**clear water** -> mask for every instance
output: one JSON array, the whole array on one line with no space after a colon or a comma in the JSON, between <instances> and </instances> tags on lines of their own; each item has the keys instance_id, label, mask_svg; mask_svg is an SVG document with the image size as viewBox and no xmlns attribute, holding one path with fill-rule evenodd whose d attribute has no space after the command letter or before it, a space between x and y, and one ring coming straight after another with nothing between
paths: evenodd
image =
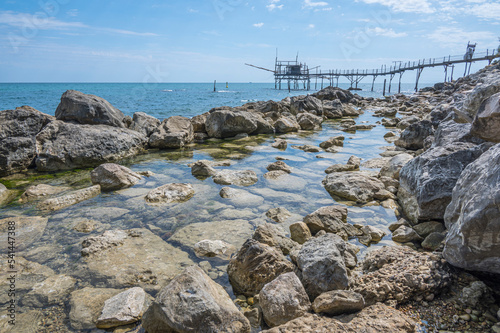
<instances>
[{"instance_id":1,"label":"clear water","mask_svg":"<svg viewBox=\"0 0 500 333\"><path fill-rule=\"evenodd\" d=\"M344 134L336 121L324 122L322 130L283 135L289 144L285 152L272 148L275 136L265 135L238 140L221 140L174 151L162 151L136 157L122 162L134 171L152 171L155 175L144 179L132 188L100 195L92 199L47 215L49 220L43 235L28 248L16 254L49 267L59 274L69 274L78 280L77 288L88 286L107 287L106 281L96 280L87 272L87 264L80 254L82 241L89 236L101 234L104 230L115 229L146 228L174 246L188 253L190 259L183 264L208 260L218 275L216 280L232 294L225 270L228 263L217 259L198 259L192 250L193 238L181 237L183 229L189 226L197 226L213 239L223 239L239 247L259 224L266 222L265 212L272 207L284 207L294 215L281 225L286 232L289 225L300 220L306 215L323 206L336 204L320 183L325 177L324 169L335 163L346 163L351 155L356 155L364 161L379 157L383 147L388 145L382 137L388 130L380 125L371 130ZM139 99L132 93L140 84L2 84L1 89L0 108L7 109L26 104L48 113L57 107L59 96L67 89L75 89L104 97L127 114L142 110L161 119L177 113L190 117L219 105L239 105L253 100L282 99L290 94L284 91L275 91L271 84L230 84L229 89L222 88L216 93L210 92L209 84L170 84L158 85ZM219 167L217 169L254 170L260 178L256 184L242 189L262 198L261 202L237 204L220 197L219 192L223 186L214 183L211 178L201 180L192 176L188 164L201 159L218 160L229 159L233 164L229 167ZM354 239L349 241L361 247L360 258L369 250L392 243L387 225L396 221L394 211L378 206L362 207L349 205L348 222L366 224L381 228L387 235L381 242L368 248ZM150 190L166 183L191 183L197 193L188 202L153 206L146 204L144 197ZM19 195L28 185L42 183L80 188L90 186L89 169L64 175L25 182L23 176L9 177ZM306 144L317 145L330 137L339 135L346 136L344 147L339 153L306 153L291 146ZM267 166L279 157L287 158L286 163L293 168L292 173L276 181L263 178ZM40 215L34 204L13 204L0 209L0 216ZM72 227L81 219L92 219L100 223L96 230L88 234L76 232ZM356 119L357 123L375 124L379 119L367 112ZM234 235L227 236L225 225L237 226L238 230ZM305 94L302 90L291 94Z\"/></svg>"},{"instance_id":2,"label":"clear water","mask_svg":"<svg viewBox=\"0 0 500 333\"><path fill-rule=\"evenodd\" d=\"M217 83L215 93L213 83L167 83L151 84L127 83L0 83L0 110L12 109L19 106L28 105L42 112L53 115L59 103L61 95L67 90L71 89L102 97L126 114L132 116L134 112L145 112L162 120L173 115L179 115L190 117L206 112L214 107L223 106L237 106L254 101L280 100L288 96L303 95L317 91L307 91L301 90L288 92L287 90L274 90L274 83L229 83L227 89L225 83ZM373 93L370 91L371 85L362 83L358 86L364 90L355 92L364 97L381 97L383 86L376 83ZM412 93L413 84L402 84L402 93ZM349 88L347 84L341 84L341 88ZM398 88L394 84L392 93ZM318 89L322 86L318 84Z\"/></svg>"}]
</instances>

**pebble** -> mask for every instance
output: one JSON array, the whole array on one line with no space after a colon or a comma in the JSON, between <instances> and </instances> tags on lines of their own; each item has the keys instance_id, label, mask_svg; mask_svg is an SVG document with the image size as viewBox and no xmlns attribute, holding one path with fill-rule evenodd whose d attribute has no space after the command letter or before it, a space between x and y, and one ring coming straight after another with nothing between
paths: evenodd
<instances>
[{"instance_id":1,"label":"pebble","mask_svg":"<svg viewBox=\"0 0 500 333\"><path fill-rule=\"evenodd\" d=\"M471 316L468 314L463 314L465 315L460 315L459 318L466 321L470 321L471 320Z\"/></svg>"}]
</instances>

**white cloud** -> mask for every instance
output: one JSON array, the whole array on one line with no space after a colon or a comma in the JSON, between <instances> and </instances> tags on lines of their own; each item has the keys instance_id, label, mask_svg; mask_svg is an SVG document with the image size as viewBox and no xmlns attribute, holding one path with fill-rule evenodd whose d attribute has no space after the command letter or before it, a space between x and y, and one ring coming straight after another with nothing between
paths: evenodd
<instances>
[{"instance_id":1,"label":"white cloud","mask_svg":"<svg viewBox=\"0 0 500 333\"><path fill-rule=\"evenodd\" d=\"M330 5L326 2L321 1L315 2L314 2L311 0L304 0L303 8L309 8L322 7Z\"/></svg>"},{"instance_id":2,"label":"white cloud","mask_svg":"<svg viewBox=\"0 0 500 333\"><path fill-rule=\"evenodd\" d=\"M386 29L378 27L376 27L372 29L367 29L367 33L372 34L379 36L394 38L406 37L407 35L407 33L396 33L392 28Z\"/></svg>"},{"instance_id":3,"label":"white cloud","mask_svg":"<svg viewBox=\"0 0 500 333\"><path fill-rule=\"evenodd\" d=\"M78 16L78 9L72 9L68 11L67 10L66 14L71 17L75 17Z\"/></svg>"},{"instance_id":4,"label":"white cloud","mask_svg":"<svg viewBox=\"0 0 500 333\"><path fill-rule=\"evenodd\" d=\"M282 10L284 6L283 4L279 5L278 4L282 0L269 0L270 4L265 7L271 12L275 10L276 9Z\"/></svg>"},{"instance_id":5,"label":"white cloud","mask_svg":"<svg viewBox=\"0 0 500 333\"><path fill-rule=\"evenodd\" d=\"M478 50L482 50L488 48L492 48L496 46L496 35L489 31L465 31L457 27L442 26L426 36L432 40L432 41L438 43L441 47L453 49L453 51L463 49L465 53L466 41L474 42L478 42Z\"/></svg>"},{"instance_id":6,"label":"white cloud","mask_svg":"<svg viewBox=\"0 0 500 333\"><path fill-rule=\"evenodd\" d=\"M309 24L308 27L310 29L314 29L315 27L315 25L313 24Z\"/></svg>"},{"instance_id":7,"label":"white cloud","mask_svg":"<svg viewBox=\"0 0 500 333\"><path fill-rule=\"evenodd\" d=\"M360 0L368 4L378 4L386 6L390 8L396 12L403 12L424 13L434 13L435 9L431 5L428 0L403 0L405 1L399 0Z\"/></svg>"},{"instance_id":8,"label":"white cloud","mask_svg":"<svg viewBox=\"0 0 500 333\"><path fill-rule=\"evenodd\" d=\"M478 5L474 5L470 10L471 13L476 16L481 18L499 20L500 18L500 3L496 2L497 3L485 3Z\"/></svg>"},{"instance_id":9,"label":"white cloud","mask_svg":"<svg viewBox=\"0 0 500 333\"><path fill-rule=\"evenodd\" d=\"M264 26L264 23L260 22L261 23L257 23L253 24L254 27L261 28Z\"/></svg>"},{"instance_id":10,"label":"white cloud","mask_svg":"<svg viewBox=\"0 0 500 333\"><path fill-rule=\"evenodd\" d=\"M96 27L92 27L80 22L65 22L52 17L50 17L41 12L36 14L22 13L18 13L11 11L0 11L0 24L5 24L19 29L36 30L58 30L81 29L81 28L94 30L100 32L118 34L138 36L158 36L158 34L147 32L138 32L120 29Z\"/></svg>"}]
</instances>

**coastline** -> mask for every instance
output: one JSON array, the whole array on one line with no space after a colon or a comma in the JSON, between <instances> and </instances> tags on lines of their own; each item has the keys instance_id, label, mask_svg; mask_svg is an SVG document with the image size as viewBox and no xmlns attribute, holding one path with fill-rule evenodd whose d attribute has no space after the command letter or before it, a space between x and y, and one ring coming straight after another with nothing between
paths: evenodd
<instances>
[{"instance_id":1,"label":"coastline","mask_svg":"<svg viewBox=\"0 0 500 333\"><path fill-rule=\"evenodd\" d=\"M100 117L91 117L91 120L83 114L76 112L66 112L61 108L61 113L55 112L59 120L54 120L51 116L41 115L29 109L24 111L35 113L38 117L41 131L33 134L37 136L35 153L37 156L37 160L36 164L39 169L44 171L71 170L77 168L93 168L104 162L119 162L124 156L133 159L137 157L140 159L142 155L138 155L135 153L143 152L147 145L160 149L158 153L161 159L162 154L161 149L180 149L180 155L187 154L187 160L194 162L199 159L196 152L197 148L192 149L193 155L189 154L191 142L197 141L198 146L208 145L208 156L212 156L215 161L228 158L233 161L232 163L236 162L236 168L231 167L223 170L235 171L234 169L241 171L238 165L239 160L244 160L247 156L252 156L252 152L259 152L262 148L262 144L269 150L271 155L286 155L292 159L282 161L285 165L297 163L295 168L292 168L290 176L283 165L273 166L269 173L263 173L261 164L272 164L273 160L263 159L253 162L260 164L253 170L248 170L258 174L258 182L266 181L266 186L281 177L287 177L294 176L294 172L298 176L289 180L285 180L285 184L271 185L271 190L280 193L274 193L270 191L264 192L263 188L259 190L262 198L272 197L274 195L281 197L286 191L286 187L293 187L294 182L300 184L300 178L304 176L307 172L307 167L305 163L301 164L301 158L310 163L310 160L303 157L312 154L316 157L327 157L315 159L320 163L317 168L323 168L335 166L332 172L327 175L323 174L309 177L313 179L319 179L319 184L315 184L321 188L321 181L323 178L323 184L332 197L335 200L328 203L324 196L320 196L321 200L315 205L320 207L330 205L348 207L354 210L360 208L365 208L369 210L371 205L385 209L394 210L396 219L394 227L396 229L390 231L395 232L403 226L398 235L399 242L417 250L421 248L423 242L430 234L434 233L441 234L432 236L440 241L435 241L433 250L442 250L442 246L441 242L445 239L443 222L444 216L440 218L435 216L435 211L442 210L442 205L437 208L430 208L429 215L415 216L415 202L416 199L419 206L418 197L408 189L406 197L403 197L398 190L398 186L410 183L410 178L418 174L418 165L414 171L406 173L402 170L403 166L429 150L451 143L455 140L470 145L454 151L455 152L474 148L479 150L467 164L471 164L477 158L488 151L493 144L485 144L484 140L480 143L470 139L467 135L460 127L466 126L466 122L456 122L447 118L450 114L455 113L463 118L467 118L467 114L460 113L465 102L469 103L468 106L473 107L472 102L468 102L465 98L469 95L471 90L476 86L473 81L487 77L488 81L495 76L486 76L499 64L495 64L488 67L489 69L473 75L468 79L463 79L452 84L444 84L441 89L425 89L418 94L410 97L402 95L397 95L381 99L359 98L345 91L333 89L327 89L322 92L308 96L287 99L281 102L272 102L252 103L244 105L240 107L230 108L225 107L213 109L206 114L194 117L190 120L182 117L171 117L169 122L167 119L160 124L159 120L146 115L139 115L133 119L129 119L118 114L116 117L108 116L114 112L112 106L108 109L112 112L106 112L104 116ZM375 300L394 306L400 307L410 314L415 315L414 311L404 305L398 305L403 301L410 301L414 308L420 306L427 308L433 306L433 301L436 303L444 301L445 297L439 299L439 294L448 287L456 287L453 281L460 281L463 288L468 288L471 282L476 282L477 278L458 271L458 273L451 269L453 273L448 272L449 268L444 269L437 278L431 274L432 278L437 281L435 285L431 286L420 285L414 281L406 285L402 280L397 280L399 287L404 289L402 299L398 300L399 296L389 293L384 293L379 291L367 281L356 280L355 276L357 271L361 269L359 264L357 269L355 266L347 268L352 269L352 273L348 273L354 281L352 285L356 285L360 288L356 289L365 295L365 301L371 293L377 293L380 297ZM186 257L193 256L193 249L196 242L188 237L190 233L199 232L203 235L206 235L195 229L188 229L184 230L184 236L178 234L172 241L172 234L167 235L171 230L175 233L183 225L182 221L176 221L177 225L173 228L168 230L161 230L162 228L154 225L147 229L143 228L137 232L143 236L133 236L134 232L130 233L133 228L138 228L132 222L130 225L129 234L120 241L127 250L135 251L139 248L135 242L142 238L144 242L153 242L166 251L171 251L175 252L179 249L175 247L171 247L170 243L177 244L181 244L180 249L183 250L189 248L190 253ZM237 211L239 203L243 202L244 206L239 206L240 209L253 200L257 201L257 207L261 206L264 199L259 199L258 192L249 192L252 185L246 185L252 183L252 175L221 175L221 165L214 165L209 162L205 162L200 165L201 172L197 175L205 181L211 177L223 179L219 183L237 190L233 193L229 193L225 199L232 201ZM396 146L390 146L384 153L382 159L365 161L361 164L361 171L357 171L360 167L359 163L347 161L350 156L356 154L351 151L343 151L341 143L336 141L344 141L347 143L350 141L356 141L355 136L361 132L366 134L369 131L375 131L382 126L391 130L384 130L383 135L388 144L396 141ZM473 306L469 305L455 307L454 311L450 318L449 322L440 322L437 329L446 330L466 330L483 329L483 322L487 325L491 326L495 323L490 319L496 315L491 313L497 303L494 300L485 310L484 305L477 301ZM355 238L365 243L357 243L355 245L375 243L379 242L384 236L380 237L380 230L372 230L377 228L369 223L362 223L367 218L361 217L357 218L357 222L353 221L351 215L354 213L349 210L341 225L344 228L338 229L332 229L323 220L321 230L314 230L317 239L325 236L320 234L334 234L339 235L340 240L335 240L339 242ZM106 246L111 246L111 251L114 251L113 245L105 245L105 247L97 250L94 263L91 262L89 267L93 274L98 274L100 280L99 284L93 285L90 281L80 282L83 286L88 284L95 287L100 287L104 286L119 289L124 288L125 285L130 285L128 280L130 277L125 275L118 278L112 278L111 272L105 272L102 267L103 263L98 256L106 252ZM208 266L206 263L198 265L204 266L206 272L210 278L219 281L230 281L234 289L235 273L230 273L228 278L225 267L229 263L235 265L234 258L230 261L226 258L225 259L217 258L220 254L216 253L216 257L215 262L211 262L212 259L205 259L201 262L208 262ZM292 259L290 263L294 262L296 266L299 261L293 259L299 257L300 250L295 249L296 253L292 250L298 245L293 243L287 242L293 245L289 248L283 246L283 239L293 240L294 236L291 239L286 236L276 237L280 232L271 230L270 234L265 237L261 235L260 242L281 251L281 256L287 254ZM326 127L332 126L335 131L344 133L342 140L339 138L330 141L330 143L324 144L326 148L322 148L319 144L313 145L309 144L310 138L314 138L326 114L326 118L336 119L325 123ZM142 184L137 193L127 194L127 190L119 190L118 193L122 192L125 198L131 198L136 197L128 203L139 209L137 204L138 198L142 199L152 189L154 185L163 185L159 183L170 183L175 179L180 179L178 177L167 174L163 174L156 178L152 185L144 186ZM276 221L269 217L264 221L259 217L260 222L255 221L249 226L240 221L236 223L234 221L246 219L239 214L240 219L227 219L234 222L228 223L231 227L230 233L237 233L244 229L248 231L244 232L245 239L253 233L256 228L258 231L260 226L269 224L276 225ZM93 232L91 237L81 235L74 244L82 244L82 241L86 241L91 244L96 242L104 244L114 244L109 240L110 234L103 238L97 237L103 237L105 230L115 230L116 228L108 229L104 223ZM138 284L154 296L159 289L165 286L168 282L174 278L173 274L166 277L162 277L160 285L158 277L154 278L156 285L149 282L146 276L139 280ZM239 305L251 321L254 320L255 313L258 308L249 298L257 294L255 289L244 300L240 297L236 299L240 301ZM305 216L315 213L315 209L309 209L307 212L303 209L300 213L294 212L284 220L289 221L283 226L291 227L292 222L296 222L304 219L303 223L308 224L307 228L313 228L307 223L305 223ZM71 142L71 140L57 144L58 138L67 136L70 137L78 137L77 142L80 144L90 140L88 136L89 131L98 128L100 131L92 132L91 139L96 141L83 149L78 145ZM365 186L358 186L365 190L366 194L352 193L352 185L346 189L335 183L334 176L341 176L346 177L342 184L368 184ZM58 302L65 300L71 299L72 305L69 307L74 309L76 300L69 296L81 289L75 287L75 283L70 287L62 291ZM414 227L429 221L433 221L437 223L432 226L432 231L427 233L426 237L422 237L420 234L416 234ZM110 158L101 158L109 147L104 144L115 139L127 143L118 150L110 149L110 154L106 155ZM426 256L424 260L430 265L429 271L434 270L436 263L443 259L437 259L432 256L441 256L437 254L428 254L424 253L421 255ZM286 141L297 142L296 146L300 146L298 150L293 150L298 153L289 152L285 154L286 150L278 150L281 145L287 144ZM355 121L360 115L359 110L364 110L366 116L375 116L374 121L378 123L372 123L366 118L362 122L366 121L371 124L360 123ZM412 326L411 321L402 316L404 323L387 321L387 327L400 324L406 327L410 330ZM82 177L81 181L75 181L74 184L77 184L76 188L81 188L85 186L89 187L89 176L87 171L87 175ZM285 205L291 210L297 198L290 194L290 198L282 201L280 206ZM234 247L233 251L240 250L238 253L242 253L241 248L244 240L236 236L234 244L228 243ZM320 323L317 325L335 325L327 317L322 316L314 319ZM187 213L182 207L182 203L174 204L173 208L177 214L184 215ZM195 198L199 190L204 191L211 190L202 186L203 183L200 179L201 185L195 186ZM329 156L333 156L340 153L342 157L340 161L334 157L335 164L329 162ZM360 146L365 142L371 140L369 135L360 139ZM148 171L141 167L134 169L134 162L129 165L136 171ZM260 310L257 310L257 324L262 319ZM441 124L449 124L451 129L441 127L441 132L438 131ZM182 201L188 202L194 199L188 198L190 194L186 194ZM71 208L62 211L62 215L67 214L71 215ZM28 167L32 165L32 160L20 164ZM273 137L281 138L285 143L279 141L271 142ZM121 215L118 213L116 220L120 220L121 217L126 218L127 214ZM175 268L176 272L181 273L183 265ZM71 257L75 258L79 251L73 250ZM467 308L474 316L478 317L476 322L467 311ZM176 155L178 151L169 151L165 154ZM147 176L139 176L142 182L147 181ZM422 287L424 292L416 291L415 283L419 288ZM74 121L86 121L86 124L75 124ZM72 156L69 148L73 147L76 153ZM186 176L186 170L179 172L178 175ZM418 272L419 267L414 267L409 263L410 269L414 269ZM369 275L371 272L364 270L362 276ZM93 154L88 154L89 148L95 149ZM465 167L465 164L458 174L456 178L458 178ZM353 175L360 176L352 180L348 179ZM99 140L99 137L103 132L108 133ZM321 138L322 143L329 141L327 138ZM448 197L451 197L451 190L453 190L453 185L449 190ZM32 240L35 241L36 237L41 237L41 234L36 234ZM445 291L443 295L450 296L452 293ZM354 229L345 227L344 223L354 227ZM298 269L303 272L305 268L298 265ZM230 153L221 152L219 146ZM112 192L104 194L104 196L113 196ZM391 233L383 230L381 232L386 233L389 238ZM168 243L162 244L164 238L170 241ZM484 83L493 85L498 84L487 81ZM293 161L294 154L300 161ZM424 210L423 203L417 210ZM115 273L121 270L119 264L116 269ZM74 100L86 97L78 95ZM227 224L221 224L219 228L225 228ZM30 257L35 258L38 257L32 252ZM367 321L364 322L368 325L376 325ZM224 264L222 265L216 260L223 260ZM169 197L170 194L163 192L165 197ZM396 313L394 316L399 317L404 315ZM473 311L479 311L480 315L474 314ZM237 182L242 182L247 186L242 186ZM161 268L156 268L161 272L166 272ZM29 285L24 292L29 293ZM456 290L453 292L461 293L463 290ZM229 233L224 235L231 240ZM465 316L457 319L452 316ZM96 119L104 123L95 123ZM278 207L266 207L270 210ZM115 256L122 254L121 252L116 252ZM329 197L328 192L322 195ZM470 315L467 321L465 314ZM481 95L481 103L485 96ZM384 171L379 173L379 169L385 169ZM374 251L382 251L383 247ZM344 258L343 266L347 266ZM98 213L105 215L103 210ZM69 319L74 325L75 320ZM480 105L475 105L477 111ZM349 223L347 223L346 217L349 217ZM396 328L392 327L393 331L398 331ZM276 129L281 133L275 134ZM128 120L122 122L123 117ZM302 171L298 166L306 169ZM177 256L184 256L180 252ZM300 316L298 316L299 324L300 328ZM206 214L211 215L208 209ZM398 261L405 260L399 257ZM130 188L134 190L133 183ZM463 98L457 98L460 94ZM363 164L367 162L371 162L371 164ZM275 191L276 187L281 191ZM257 209L259 213L263 209ZM233 210L231 214L237 214ZM289 233L285 228L285 234ZM394 240L394 232L391 238ZM272 238L263 241L267 237ZM33 303L29 303L33 309ZM391 311L384 308L383 311ZM106 102L99 101L104 105ZM93 204L99 203L94 200ZM65 217L59 216L60 220ZM67 154L65 157L60 154ZM193 169L189 170L194 174ZM157 237L158 234L164 237ZM117 257L112 258L118 261ZM142 132L142 136L137 134ZM277 177L274 181L272 177ZM299 192L303 189L299 187ZM400 218L404 218L402 223ZM385 227L391 228L387 224ZM260 232L266 234L261 229ZM257 238L254 233L253 238ZM267 272L271 275L277 272L271 273ZM267 283L272 281L262 281ZM485 315L489 312L489 317ZM67 315L71 318L71 313ZM271 319L266 318L266 322ZM283 324L287 326L293 324ZM81 131L82 127L86 130ZM456 113L455 109L460 111ZM300 144L299 141L305 141ZM405 178L401 180L402 175ZM185 259L184 263L189 261ZM455 304L450 301L449 304ZM43 135L39 134L44 131ZM480 149L475 147L481 146ZM456 172L455 169L450 171ZM464 124L462 125L454 125L456 124ZM367 125L375 125L373 127ZM300 137L303 133L304 137ZM277 148L273 148L274 144ZM216 150L219 149L219 154ZM84 198L89 200L89 197ZM86 201L83 201L84 206ZM374 260L374 257L369 260ZM429 325L428 329L432 328ZM398 115L403 117L396 117ZM125 134L123 137L119 136ZM398 269L394 267L391 269ZM349 136L354 138L353 140ZM450 142L450 136L452 141ZM316 142L320 141L316 139ZM256 136L251 135L256 134ZM251 312L251 314L246 313Z\"/></svg>"}]
</instances>

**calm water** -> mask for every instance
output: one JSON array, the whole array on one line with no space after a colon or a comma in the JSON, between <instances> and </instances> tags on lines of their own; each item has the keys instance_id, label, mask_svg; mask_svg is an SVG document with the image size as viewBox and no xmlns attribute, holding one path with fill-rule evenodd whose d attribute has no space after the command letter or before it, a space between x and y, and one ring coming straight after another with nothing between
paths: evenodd
<instances>
[{"instance_id":1,"label":"calm water","mask_svg":"<svg viewBox=\"0 0 500 333\"><path fill-rule=\"evenodd\" d=\"M27 249L20 251L17 255L51 268L58 274L67 274L77 279L77 290L86 286L111 287L105 279L96 280L89 272L88 262L80 255L82 241L89 236L102 234L104 230L139 228L148 229L168 243L188 254L188 258L171 258L181 267L205 260L210 261L212 277L232 294L226 272L227 262L213 258L199 259L194 255L193 244L203 239L222 239L238 247L251 236L255 228L266 221L265 213L272 207L285 207L293 216L281 225L286 232L290 224L301 220L306 215L323 206L336 204L320 183L325 177L324 170L334 163L346 163L351 155L356 155L364 161L378 157L388 143L382 138L388 130L380 125L371 130L344 134L336 121L325 122L322 130L280 135L290 143L284 152L270 147L276 136L266 135L239 140L220 140L180 150L164 151L141 156L121 162L135 171L152 171L154 175L125 190L102 194L97 197L59 211L45 215L49 219L45 230ZM7 109L26 104L30 105L44 112L53 114L62 93L67 89L75 89L103 97L129 115L137 111L144 111L161 119L176 114L191 116L207 111L212 107L224 105L238 105L254 100L282 99L290 94L285 91L275 91L273 84L230 84L228 89L221 85L218 92L212 93L210 84L162 84L145 87L139 84L1 84L0 109ZM215 184L211 178L201 180L192 176L188 164L201 159L219 160L228 159L232 161L231 167L217 167L217 169L254 170L260 179L255 185L243 188L251 194L253 199L246 202L236 202L220 197L221 185ZM387 225L396 221L394 211L377 206L362 207L347 204L349 222L377 226L388 234L379 244L367 248L355 239L349 241L362 248L360 257L368 250L384 245L393 245ZM151 189L173 182L191 183L197 193L188 202L153 206L146 204L144 197ZM91 186L89 170L63 175L44 177L26 183L25 176L10 177L10 186L20 194L28 185L41 183L68 186L74 189ZM344 147L339 153L306 153L291 146L306 144L316 145L337 134L346 136ZM285 162L293 168L292 173L277 180L268 180L263 177L267 166L279 157L287 158ZM0 216L41 215L34 204L14 203L0 209ZM79 222L90 218L98 223L96 230L86 234L75 231L73 227ZM375 124L380 119L367 112L356 119L357 123ZM305 94L302 90L291 95ZM365 96L373 93L361 92Z\"/></svg>"},{"instance_id":2,"label":"calm water","mask_svg":"<svg viewBox=\"0 0 500 333\"><path fill-rule=\"evenodd\" d=\"M160 119L175 115L190 117L203 113L216 106L238 106L253 101L280 100L286 97L306 94L316 92L302 90L298 91L274 90L274 83L229 83L227 89L225 83L217 83L216 92L213 91L213 83L173 83L151 84L125 83L0 83L0 110L12 109L19 106L28 105L45 113L53 115L59 103L61 95L67 90L71 89L102 97L126 114L131 116L135 112L145 112ZM370 84L360 84L361 91L355 92L364 97L381 97L383 88L382 84L376 84L372 93ZM412 93L413 84L402 84L402 91L406 93ZM339 84L343 88L349 88L348 84ZM393 85L393 92L398 88ZM310 86L314 89L314 83Z\"/></svg>"}]
</instances>

